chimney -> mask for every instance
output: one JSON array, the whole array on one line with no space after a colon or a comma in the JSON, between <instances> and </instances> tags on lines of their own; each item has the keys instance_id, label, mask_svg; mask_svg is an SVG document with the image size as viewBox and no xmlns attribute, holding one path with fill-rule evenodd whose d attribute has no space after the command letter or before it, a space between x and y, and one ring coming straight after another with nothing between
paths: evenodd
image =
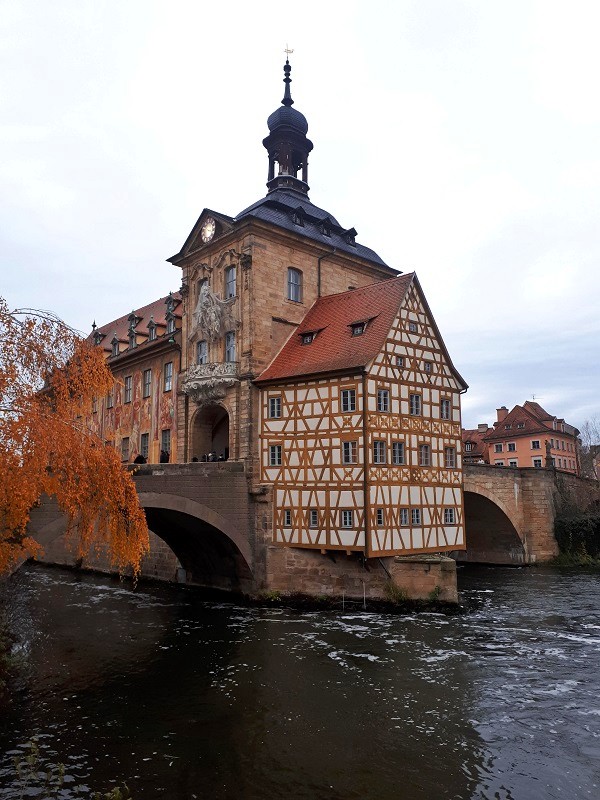
<instances>
[{"instance_id":1,"label":"chimney","mask_svg":"<svg viewBox=\"0 0 600 800\"><path fill-rule=\"evenodd\" d=\"M478 426L478 432L482 433L486 433L488 430L488 424L486 423L479 423Z\"/></svg>"},{"instance_id":2,"label":"chimney","mask_svg":"<svg viewBox=\"0 0 600 800\"><path fill-rule=\"evenodd\" d=\"M506 406L502 406L501 408L497 409L497 422L499 423L503 422L506 417L508 414L508 410Z\"/></svg>"}]
</instances>

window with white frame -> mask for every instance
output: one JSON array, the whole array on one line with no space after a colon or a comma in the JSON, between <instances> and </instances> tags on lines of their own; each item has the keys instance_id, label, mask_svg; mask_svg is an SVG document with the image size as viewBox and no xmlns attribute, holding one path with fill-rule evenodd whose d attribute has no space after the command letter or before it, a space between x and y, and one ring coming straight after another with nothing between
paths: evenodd
<instances>
[{"instance_id":1,"label":"window with white frame","mask_svg":"<svg viewBox=\"0 0 600 800\"><path fill-rule=\"evenodd\" d=\"M444 524L455 524L455 508L444 508Z\"/></svg>"},{"instance_id":2,"label":"window with white frame","mask_svg":"<svg viewBox=\"0 0 600 800\"><path fill-rule=\"evenodd\" d=\"M541 449L539 440L532 440L531 445L531 449L535 449L537 450Z\"/></svg>"},{"instance_id":3,"label":"window with white frame","mask_svg":"<svg viewBox=\"0 0 600 800\"><path fill-rule=\"evenodd\" d=\"M309 511L309 528L318 528L318 509L312 507Z\"/></svg>"},{"instance_id":4,"label":"window with white frame","mask_svg":"<svg viewBox=\"0 0 600 800\"><path fill-rule=\"evenodd\" d=\"M303 299L303 275L301 271L289 266L287 276L287 299L291 301L301 303Z\"/></svg>"},{"instance_id":5,"label":"window with white frame","mask_svg":"<svg viewBox=\"0 0 600 800\"><path fill-rule=\"evenodd\" d=\"M409 401L409 407L410 415L415 416L421 415L421 394L410 394Z\"/></svg>"},{"instance_id":6,"label":"window with white frame","mask_svg":"<svg viewBox=\"0 0 600 800\"><path fill-rule=\"evenodd\" d=\"M112 339L111 346L112 346L111 355L114 357L119 355L119 342L117 338L116 337Z\"/></svg>"},{"instance_id":7,"label":"window with white frame","mask_svg":"<svg viewBox=\"0 0 600 800\"><path fill-rule=\"evenodd\" d=\"M431 452L429 444L420 444L419 447L419 466L430 466L431 462Z\"/></svg>"},{"instance_id":8,"label":"window with white frame","mask_svg":"<svg viewBox=\"0 0 600 800\"><path fill-rule=\"evenodd\" d=\"M414 333L418 332L418 327L416 322L412 321L409 321L409 332Z\"/></svg>"},{"instance_id":9,"label":"window with white frame","mask_svg":"<svg viewBox=\"0 0 600 800\"><path fill-rule=\"evenodd\" d=\"M386 444L384 440L374 440L373 445L373 462L376 464L386 464Z\"/></svg>"},{"instance_id":10,"label":"window with white frame","mask_svg":"<svg viewBox=\"0 0 600 800\"><path fill-rule=\"evenodd\" d=\"M498 443L494 445L494 452L499 453L503 451L503 445L502 443Z\"/></svg>"},{"instance_id":11,"label":"window with white frame","mask_svg":"<svg viewBox=\"0 0 600 800\"><path fill-rule=\"evenodd\" d=\"M452 469L456 467L456 450L453 446L448 446L444 448L444 459L445 467Z\"/></svg>"},{"instance_id":12,"label":"window with white frame","mask_svg":"<svg viewBox=\"0 0 600 800\"><path fill-rule=\"evenodd\" d=\"M208 342L205 340L201 340L197 342L196 351L196 360L199 365L208 363Z\"/></svg>"},{"instance_id":13,"label":"window with white frame","mask_svg":"<svg viewBox=\"0 0 600 800\"><path fill-rule=\"evenodd\" d=\"M396 366L402 368L404 367L404 357L402 356L396 356Z\"/></svg>"},{"instance_id":14,"label":"window with white frame","mask_svg":"<svg viewBox=\"0 0 600 800\"><path fill-rule=\"evenodd\" d=\"M151 369L147 369L143 371L142 394L143 398L147 398L151 396L152 373Z\"/></svg>"},{"instance_id":15,"label":"window with white frame","mask_svg":"<svg viewBox=\"0 0 600 800\"><path fill-rule=\"evenodd\" d=\"M173 366L173 362L168 362L164 364L164 391L166 392L172 390Z\"/></svg>"},{"instance_id":16,"label":"window with white frame","mask_svg":"<svg viewBox=\"0 0 600 800\"><path fill-rule=\"evenodd\" d=\"M357 441L344 441L342 444L342 462L345 464L353 464L357 463Z\"/></svg>"},{"instance_id":17,"label":"window with white frame","mask_svg":"<svg viewBox=\"0 0 600 800\"><path fill-rule=\"evenodd\" d=\"M405 464L405 446L404 442L398 441L392 441L392 463L396 465L401 465Z\"/></svg>"},{"instance_id":18,"label":"window with white frame","mask_svg":"<svg viewBox=\"0 0 600 800\"><path fill-rule=\"evenodd\" d=\"M226 268L224 273L225 279L225 298L228 299L232 298L236 296L236 270L235 266L231 266Z\"/></svg>"},{"instance_id":19,"label":"window with white frame","mask_svg":"<svg viewBox=\"0 0 600 800\"><path fill-rule=\"evenodd\" d=\"M407 508L400 508L400 525L403 526L408 526L409 524L409 509Z\"/></svg>"},{"instance_id":20,"label":"window with white frame","mask_svg":"<svg viewBox=\"0 0 600 800\"><path fill-rule=\"evenodd\" d=\"M284 523L283 523L285 527L291 527L292 523L292 513L290 509L285 509L284 512Z\"/></svg>"},{"instance_id":21,"label":"window with white frame","mask_svg":"<svg viewBox=\"0 0 600 800\"><path fill-rule=\"evenodd\" d=\"M156 329L156 324L152 318L151 318L148 324L148 341L152 341L156 340L157 336Z\"/></svg>"},{"instance_id":22,"label":"window with white frame","mask_svg":"<svg viewBox=\"0 0 600 800\"><path fill-rule=\"evenodd\" d=\"M509 460L508 465L511 467L518 467L518 461L516 460Z\"/></svg>"},{"instance_id":23,"label":"window with white frame","mask_svg":"<svg viewBox=\"0 0 600 800\"><path fill-rule=\"evenodd\" d=\"M510 452L516 452L516 443L514 442L510 442L508 443L507 444L507 451Z\"/></svg>"},{"instance_id":24,"label":"window with white frame","mask_svg":"<svg viewBox=\"0 0 600 800\"><path fill-rule=\"evenodd\" d=\"M226 333L225 338L225 361L230 363L236 361L236 353L235 332L231 331Z\"/></svg>"},{"instance_id":25,"label":"window with white frame","mask_svg":"<svg viewBox=\"0 0 600 800\"><path fill-rule=\"evenodd\" d=\"M175 332L176 330L176 321L174 316L169 316L167 319L166 333L171 334Z\"/></svg>"},{"instance_id":26,"label":"window with white frame","mask_svg":"<svg viewBox=\"0 0 600 800\"><path fill-rule=\"evenodd\" d=\"M269 466L280 466L282 463L282 445L269 445Z\"/></svg>"},{"instance_id":27,"label":"window with white frame","mask_svg":"<svg viewBox=\"0 0 600 800\"><path fill-rule=\"evenodd\" d=\"M526 425L522 422L518 422L516 426L519 429L523 429L525 426Z\"/></svg>"},{"instance_id":28,"label":"window with white frame","mask_svg":"<svg viewBox=\"0 0 600 800\"><path fill-rule=\"evenodd\" d=\"M432 370L432 363L429 361L424 361L423 368L425 373L427 374L431 374Z\"/></svg>"},{"instance_id":29,"label":"window with white frame","mask_svg":"<svg viewBox=\"0 0 600 800\"><path fill-rule=\"evenodd\" d=\"M349 528L353 527L353 510L341 510L341 528Z\"/></svg>"},{"instance_id":30,"label":"window with white frame","mask_svg":"<svg viewBox=\"0 0 600 800\"><path fill-rule=\"evenodd\" d=\"M281 418L281 396L277 396L275 397L269 397L269 418Z\"/></svg>"},{"instance_id":31,"label":"window with white frame","mask_svg":"<svg viewBox=\"0 0 600 800\"><path fill-rule=\"evenodd\" d=\"M440 403L440 415L441 419L447 420L451 419L451 402L449 399L443 398Z\"/></svg>"},{"instance_id":32,"label":"window with white frame","mask_svg":"<svg viewBox=\"0 0 600 800\"><path fill-rule=\"evenodd\" d=\"M389 412L389 390L385 389L377 389L377 410L380 412Z\"/></svg>"},{"instance_id":33,"label":"window with white frame","mask_svg":"<svg viewBox=\"0 0 600 800\"><path fill-rule=\"evenodd\" d=\"M534 468L541 468L542 466L542 459L540 458L534 458L533 460L533 464Z\"/></svg>"},{"instance_id":34,"label":"window with white frame","mask_svg":"<svg viewBox=\"0 0 600 800\"><path fill-rule=\"evenodd\" d=\"M126 376L124 379L124 403L131 403L132 399L132 376Z\"/></svg>"},{"instance_id":35,"label":"window with white frame","mask_svg":"<svg viewBox=\"0 0 600 800\"><path fill-rule=\"evenodd\" d=\"M359 322L351 324L351 333L353 337L362 335L366 329L366 322Z\"/></svg>"},{"instance_id":36,"label":"window with white frame","mask_svg":"<svg viewBox=\"0 0 600 800\"><path fill-rule=\"evenodd\" d=\"M495 460L494 463L495 466L499 466L503 467L504 465L504 460Z\"/></svg>"},{"instance_id":37,"label":"window with white frame","mask_svg":"<svg viewBox=\"0 0 600 800\"><path fill-rule=\"evenodd\" d=\"M382 508L377 508L376 511L376 525L379 526L383 526L384 524L384 509Z\"/></svg>"},{"instance_id":38,"label":"window with white frame","mask_svg":"<svg viewBox=\"0 0 600 800\"><path fill-rule=\"evenodd\" d=\"M473 447L473 445L471 442L467 442L465 445L465 451L468 452L472 451Z\"/></svg>"},{"instance_id":39,"label":"window with white frame","mask_svg":"<svg viewBox=\"0 0 600 800\"><path fill-rule=\"evenodd\" d=\"M411 519L412 525L417 526L421 525L421 508L413 508L411 511Z\"/></svg>"},{"instance_id":40,"label":"window with white frame","mask_svg":"<svg viewBox=\"0 0 600 800\"><path fill-rule=\"evenodd\" d=\"M356 410L356 389L341 389L341 404L342 412L352 412Z\"/></svg>"}]
</instances>

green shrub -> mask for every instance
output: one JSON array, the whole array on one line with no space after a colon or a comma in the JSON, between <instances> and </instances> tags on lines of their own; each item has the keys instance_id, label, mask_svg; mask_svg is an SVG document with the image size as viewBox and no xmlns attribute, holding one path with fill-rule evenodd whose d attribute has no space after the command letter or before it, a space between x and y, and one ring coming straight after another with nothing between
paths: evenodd
<instances>
[{"instance_id":1,"label":"green shrub","mask_svg":"<svg viewBox=\"0 0 600 800\"><path fill-rule=\"evenodd\" d=\"M561 555L571 556L583 562L600 559L600 512L558 516L555 521L555 535Z\"/></svg>"}]
</instances>

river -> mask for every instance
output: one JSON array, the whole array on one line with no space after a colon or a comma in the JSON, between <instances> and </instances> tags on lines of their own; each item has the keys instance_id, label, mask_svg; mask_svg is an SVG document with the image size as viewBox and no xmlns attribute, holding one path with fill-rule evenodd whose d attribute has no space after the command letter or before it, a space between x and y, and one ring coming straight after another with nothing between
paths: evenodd
<instances>
[{"instance_id":1,"label":"river","mask_svg":"<svg viewBox=\"0 0 600 800\"><path fill-rule=\"evenodd\" d=\"M312 612L240 606L204 600L196 591L145 584L135 590L110 578L27 565L11 580L8 607L19 662L11 699L0 720L0 799L47 796L40 781L23 785L15 776L14 760L23 761L34 739L39 747L39 771L62 762L66 771L61 797L70 800L126 782L134 798L288 800L438 800L442 798L516 800L600 797L600 573L546 569L460 568L459 586L469 610L463 615L418 614L405 616L365 612L361 607Z\"/></svg>"}]
</instances>

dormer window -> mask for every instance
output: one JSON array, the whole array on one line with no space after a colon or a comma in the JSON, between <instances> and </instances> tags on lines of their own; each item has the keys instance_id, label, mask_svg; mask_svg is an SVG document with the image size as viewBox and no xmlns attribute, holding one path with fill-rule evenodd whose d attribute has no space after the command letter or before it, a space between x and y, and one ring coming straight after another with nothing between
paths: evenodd
<instances>
[{"instance_id":1,"label":"dormer window","mask_svg":"<svg viewBox=\"0 0 600 800\"><path fill-rule=\"evenodd\" d=\"M113 339L112 338L111 345L112 349L111 354L113 357L119 355L119 341L117 338L115 333L115 335Z\"/></svg>"},{"instance_id":2,"label":"dormer window","mask_svg":"<svg viewBox=\"0 0 600 800\"><path fill-rule=\"evenodd\" d=\"M510 430L512 428L512 424L507 424L504 426L506 430Z\"/></svg>"},{"instance_id":3,"label":"dormer window","mask_svg":"<svg viewBox=\"0 0 600 800\"><path fill-rule=\"evenodd\" d=\"M312 343L316 335L314 332L309 332L301 334L301 341L302 345L307 345Z\"/></svg>"},{"instance_id":4,"label":"dormer window","mask_svg":"<svg viewBox=\"0 0 600 800\"><path fill-rule=\"evenodd\" d=\"M517 424L517 428L522 429L525 427L525 424L522 422L518 423Z\"/></svg>"},{"instance_id":5,"label":"dormer window","mask_svg":"<svg viewBox=\"0 0 600 800\"><path fill-rule=\"evenodd\" d=\"M137 343L136 334L136 327L139 320L134 311L132 311L128 318L129 325L128 330L128 340L129 348L131 349L135 348Z\"/></svg>"},{"instance_id":6,"label":"dormer window","mask_svg":"<svg viewBox=\"0 0 600 800\"><path fill-rule=\"evenodd\" d=\"M148 324L148 340L153 342L156 338L156 324L153 319L152 316Z\"/></svg>"},{"instance_id":7,"label":"dormer window","mask_svg":"<svg viewBox=\"0 0 600 800\"><path fill-rule=\"evenodd\" d=\"M329 219L322 221L321 228L321 232L323 236L330 237L331 235L331 224L329 220Z\"/></svg>"},{"instance_id":8,"label":"dormer window","mask_svg":"<svg viewBox=\"0 0 600 800\"><path fill-rule=\"evenodd\" d=\"M352 228L344 232L344 238L347 244L354 247L356 244L355 238L357 233L355 229Z\"/></svg>"},{"instance_id":9,"label":"dormer window","mask_svg":"<svg viewBox=\"0 0 600 800\"><path fill-rule=\"evenodd\" d=\"M291 216L293 224L304 227L304 219L302 210L299 208L292 212Z\"/></svg>"},{"instance_id":10,"label":"dormer window","mask_svg":"<svg viewBox=\"0 0 600 800\"><path fill-rule=\"evenodd\" d=\"M465 445L465 450L466 452L470 452L473 448L473 447L472 443L468 442Z\"/></svg>"},{"instance_id":11,"label":"dormer window","mask_svg":"<svg viewBox=\"0 0 600 800\"><path fill-rule=\"evenodd\" d=\"M103 334L98 330L96 330L93 335L94 344L95 346L99 346L103 338Z\"/></svg>"},{"instance_id":12,"label":"dormer window","mask_svg":"<svg viewBox=\"0 0 600 800\"><path fill-rule=\"evenodd\" d=\"M136 336L135 331L130 331L128 336L129 348L132 349L136 347Z\"/></svg>"},{"instance_id":13,"label":"dormer window","mask_svg":"<svg viewBox=\"0 0 600 800\"><path fill-rule=\"evenodd\" d=\"M359 322L351 324L352 337L362 335L365 331L367 326L367 322Z\"/></svg>"},{"instance_id":14,"label":"dormer window","mask_svg":"<svg viewBox=\"0 0 600 800\"><path fill-rule=\"evenodd\" d=\"M169 317L167 320L167 325L166 332L167 334L171 334L175 332L176 330L176 322L174 317Z\"/></svg>"}]
</instances>

